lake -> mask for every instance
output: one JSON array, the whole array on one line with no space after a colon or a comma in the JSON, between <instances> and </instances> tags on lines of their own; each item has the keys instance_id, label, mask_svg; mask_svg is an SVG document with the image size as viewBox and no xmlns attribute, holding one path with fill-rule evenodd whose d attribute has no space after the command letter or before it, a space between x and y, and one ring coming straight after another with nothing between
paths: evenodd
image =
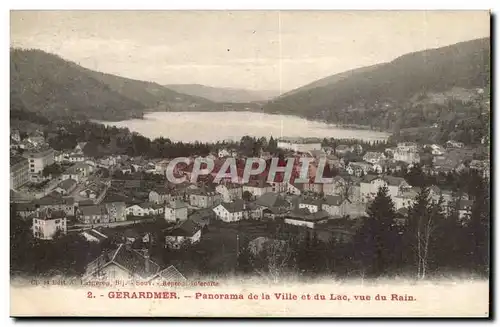
<instances>
[{"instance_id":1,"label":"lake","mask_svg":"<svg viewBox=\"0 0 500 327\"><path fill-rule=\"evenodd\" d=\"M152 139L163 136L173 141L192 142L196 141L207 142L213 142L225 140L240 140L242 136L267 137L273 136L275 138L283 136L291 137L348 138L362 139L368 141L385 140L391 135L388 133L366 130L341 128L334 125L321 122L307 120L296 116L276 115L252 112L156 112L145 114L144 119L135 119L117 122L99 122L109 126L125 127L132 131L137 132Z\"/></svg>"}]
</instances>

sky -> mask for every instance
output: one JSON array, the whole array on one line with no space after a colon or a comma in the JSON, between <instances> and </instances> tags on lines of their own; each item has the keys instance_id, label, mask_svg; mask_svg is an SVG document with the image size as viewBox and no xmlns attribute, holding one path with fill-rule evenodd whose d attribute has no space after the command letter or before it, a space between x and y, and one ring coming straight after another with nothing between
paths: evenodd
<instances>
[{"instance_id":1,"label":"sky","mask_svg":"<svg viewBox=\"0 0 500 327\"><path fill-rule=\"evenodd\" d=\"M490 35L490 13L483 11L11 11L11 46L40 49L60 56L90 69L136 79L152 81L162 84L200 84L217 87L244 88L254 90L277 90L285 92L330 75L365 66L390 61L406 53L453 44Z\"/></svg>"}]
</instances>

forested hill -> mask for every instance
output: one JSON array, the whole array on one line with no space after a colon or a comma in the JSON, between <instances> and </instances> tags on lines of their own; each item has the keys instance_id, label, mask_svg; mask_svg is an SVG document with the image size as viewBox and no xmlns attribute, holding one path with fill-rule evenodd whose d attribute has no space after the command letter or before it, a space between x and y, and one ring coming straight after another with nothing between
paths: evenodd
<instances>
[{"instance_id":1,"label":"forested hill","mask_svg":"<svg viewBox=\"0 0 500 327\"><path fill-rule=\"evenodd\" d=\"M401 128L426 126L436 123L440 117L427 117L426 106L419 107L423 100L446 97L445 101L427 101L427 105L439 104L456 98L455 90L462 94L458 96L463 103L463 92L475 93L477 88L489 88L490 74L490 38L483 38L440 48L427 50L404 55L388 63L363 68L331 76L292 91L268 102L263 108L264 112L296 115L313 119L318 119L341 124L363 125L378 129L393 131Z\"/></svg>"},{"instance_id":2,"label":"forested hill","mask_svg":"<svg viewBox=\"0 0 500 327\"><path fill-rule=\"evenodd\" d=\"M93 71L82 67L61 57L38 50L10 49L10 72L11 102L18 106L22 104L26 110L43 114L49 116L68 116L76 118L87 118L116 121L136 117L142 117L143 113L149 110L163 111L212 110L221 106L209 100L179 93L152 82L139 81Z\"/></svg>"}]
</instances>

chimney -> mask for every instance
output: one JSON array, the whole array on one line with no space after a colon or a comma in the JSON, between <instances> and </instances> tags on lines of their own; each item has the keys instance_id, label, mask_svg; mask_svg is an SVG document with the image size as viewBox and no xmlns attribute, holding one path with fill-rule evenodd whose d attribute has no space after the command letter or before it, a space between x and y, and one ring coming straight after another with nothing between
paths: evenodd
<instances>
[{"instance_id":1,"label":"chimney","mask_svg":"<svg viewBox=\"0 0 500 327\"><path fill-rule=\"evenodd\" d=\"M144 257L145 259L145 267L146 273L150 273L151 272L150 261L149 251L146 250L145 253Z\"/></svg>"}]
</instances>

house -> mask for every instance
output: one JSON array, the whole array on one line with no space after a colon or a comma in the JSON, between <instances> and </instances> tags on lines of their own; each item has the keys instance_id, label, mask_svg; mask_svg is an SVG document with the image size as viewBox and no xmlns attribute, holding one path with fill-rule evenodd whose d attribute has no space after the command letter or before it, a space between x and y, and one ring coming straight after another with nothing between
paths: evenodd
<instances>
[{"instance_id":1,"label":"house","mask_svg":"<svg viewBox=\"0 0 500 327\"><path fill-rule=\"evenodd\" d=\"M419 163L421 158L418 152L408 152L397 150L394 154L393 158L397 161L401 161L406 163L411 164Z\"/></svg>"},{"instance_id":2,"label":"house","mask_svg":"<svg viewBox=\"0 0 500 327\"><path fill-rule=\"evenodd\" d=\"M414 142L401 142L397 144L397 150L399 150L403 152L417 152L418 150L418 144Z\"/></svg>"},{"instance_id":3,"label":"house","mask_svg":"<svg viewBox=\"0 0 500 327\"><path fill-rule=\"evenodd\" d=\"M489 174L491 169L489 160L472 160L469 165L469 169L475 171L479 172L482 176L484 178L489 178Z\"/></svg>"},{"instance_id":4,"label":"house","mask_svg":"<svg viewBox=\"0 0 500 327\"><path fill-rule=\"evenodd\" d=\"M34 202L30 202L26 203L18 203L15 205L16 213L22 218L27 218L37 211L38 207L38 205Z\"/></svg>"},{"instance_id":5,"label":"house","mask_svg":"<svg viewBox=\"0 0 500 327\"><path fill-rule=\"evenodd\" d=\"M72 154L68 156L68 161L71 163L81 163L85 162L86 159L84 155L76 153L77 154Z\"/></svg>"},{"instance_id":6,"label":"house","mask_svg":"<svg viewBox=\"0 0 500 327\"><path fill-rule=\"evenodd\" d=\"M263 212L263 216L266 218L270 218L274 219L274 218L282 216L291 210L291 203L288 201L281 195L275 192L268 192L260 197L255 201L255 205L260 206Z\"/></svg>"},{"instance_id":7,"label":"house","mask_svg":"<svg viewBox=\"0 0 500 327\"><path fill-rule=\"evenodd\" d=\"M87 144L87 142L78 142L73 151L76 153L78 153L82 154L84 149Z\"/></svg>"},{"instance_id":8,"label":"house","mask_svg":"<svg viewBox=\"0 0 500 327\"><path fill-rule=\"evenodd\" d=\"M199 189L194 189L189 192L189 202L191 206L199 208L207 208L215 206L222 202L222 195L215 191L210 191L205 188L201 188Z\"/></svg>"},{"instance_id":9,"label":"house","mask_svg":"<svg viewBox=\"0 0 500 327\"><path fill-rule=\"evenodd\" d=\"M345 192L347 184L348 183L345 178L339 175L338 175L333 178L333 179L332 183L327 183L323 185L323 194L326 195L343 195Z\"/></svg>"},{"instance_id":10,"label":"house","mask_svg":"<svg viewBox=\"0 0 500 327\"><path fill-rule=\"evenodd\" d=\"M472 212L473 201L471 200L467 200L461 199L459 202L458 212L459 214L459 219L464 223L469 220Z\"/></svg>"},{"instance_id":11,"label":"house","mask_svg":"<svg viewBox=\"0 0 500 327\"><path fill-rule=\"evenodd\" d=\"M260 180L252 180L254 181L250 181L242 187L242 192L244 193L247 191L252 194L253 197L255 198L259 197L268 192L272 192L272 186L264 181Z\"/></svg>"},{"instance_id":12,"label":"house","mask_svg":"<svg viewBox=\"0 0 500 327\"><path fill-rule=\"evenodd\" d=\"M314 159L318 160L322 158L326 158L327 154L321 149L317 149L319 150L314 150L308 151L311 157L316 158Z\"/></svg>"},{"instance_id":13,"label":"house","mask_svg":"<svg viewBox=\"0 0 500 327\"><path fill-rule=\"evenodd\" d=\"M67 217L65 211L56 210L52 210L48 208L36 211L31 217L32 219L32 224L33 236L38 239L49 240L53 239L58 233L65 234L67 233Z\"/></svg>"},{"instance_id":14,"label":"house","mask_svg":"<svg viewBox=\"0 0 500 327\"><path fill-rule=\"evenodd\" d=\"M328 213L322 210L314 213L312 213L308 210L304 208L305 209L300 209L292 212L284 218L284 223L287 224L299 226L303 226L309 228L314 228L319 224L327 222L330 217Z\"/></svg>"},{"instance_id":15,"label":"house","mask_svg":"<svg viewBox=\"0 0 500 327\"><path fill-rule=\"evenodd\" d=\"M89 229L91 230L86 230L79 234L84 237L87 241L97 243L101 243L109 239L107 238L109 237L95 229Z\"/></svg>"},{"instance_id":16,"label":"house","mask_svg":"<svg viewBox=\"0 0 500 327\"><path fill-rule=\"evenodd\" d=\"M165 212L165 220L169 222L174 222L183 221L187 220L187 213L188 211L187 204L182 201L178 200L174 200L176 201L170 201L165 207L164 214Z\"/></svg>"},{"instance_id":17,"label":"house","mask_svg":"<svg viewBox=\"0 0 500 327\"><path fill-rule=\"evenodd\" d=\"M35 147L41 147L45 145L46 143L45 139L43 135L44 134L32 134L34 135L30 135L27 139L27 141Z\"/></svg>"},{"instance_id":18,"label":"house","mask_svg":"<svg viewBox=\"0 0 500 327\"><path fill-rule=\"evenodd\" d=\"M126 212L127 216L144 217L149 217L162 215L164 212L164 208L162 204L158 204L150 202L147 202L143 203L130 206L126 208Z\"/></svg>"},{"instance_id":19,"label":"house","mask_svg":"<svg viewBox=\"0 0 500 327\"><path fill-rule=\"evenodd\" d=\"M110 222L114 222L125 221L126 219L126 206L125 202L119 201L112 201L114 202L110 202L104 203L108 216Z\"/></svg>"},{"instance_id":20,"label":"house","mask_svg":"<svg viewBox=\"0 0 500 327\"><path fill-rule=\"evenodd\" d=\"M93 170L93 167L87 164L83 163L77 163L67 169L63 172L61 176L61 180L69 179L73 179L80 183L84 177L88 177Z\"/></svg>"},{"instance_id":21,"label":"house","mask_svg":"<svg viewBox=\"0 0 500 327\"><path fill-rule=\"evenodd\" d=\"M363 153L363 147L359 144L356 144L350 148L353 150L351 151L359 155Z\"/></svg>"},{"instance_id":22,"label":"house","mask_svg":"<svg viewBox=\"0 0 500 327\"><path fill-rule=\"evenodd\" d=\"M64 211L67 216L74 216L75 214L76 205L73 197L63 197L55 192L50 194L35 201L35 204L41 209L47 208L56 211Z\"/></svg>"},{"instance_id":23,"label":"house","mask_svg":"<svg viewBox=\"0 0 500 327\"><path fill-rule=\"evenodd\" d=\"M225 148L218 150L217 156L220 158L231 157L235 157L237 156L237 152L230 149L223 149Z\"/></svg>"},{"instance_id":24,"label":"house","mask_svg":"<svg viewBox=\"0 0 500 327\"><path fill-rule=\"evenodd\" d=\"M53 149L49 149L41 151L36 151L28 152L25 156L29 162L29 174L40 174L44 168L51 165L55 162L54 157L54 153L55 153Z\"/></svg>"},{"instance_id":25,"label":"house","mask_svg":"<svg viewBox=\"0 0 500 327\"><path fill-rule=\"evenodd\" d=\"M346 170L349 175L351 175L359 177L366 175L370 171L372 170L372 164L365 162L350 162L347 167Z\"/></svg>"},{"instance_id":26,"label":"house","mask_svg":"<svg viewBox=\"0 0 500 327\"><path fill-rule=\"evenodd\" d=\"M397 147L390 147L392 148L387 148L384 150L384 154L385 153L387 157L392 158L393 158L395 151L396 153Z\"/></svg>"},{"instance_id":27,"label":"house","mask_svg":"<svg viewBox=\"0 0 500 327\"><path fill-rule=\"evenodd\" d=\"M298 203L298 208L301 209L307 209L309 212L314 213L320 211L322 207L322 202L320 199L308 198L300 197Z\"/></svg>"},{"instance_id":28,"label":"house","mask_svg":"<svg viewBox=\"0 0 500 327\"><path fill-rule=\"evenodd\" d=\"M368 152L363 156L363 160L366 162L373 164L375 164L381 161L386 159L386 157L383 153L379 152L370 152L372 151Z\"/></svg>"},{"instance_id":29,"label":"house","mask_svg":"<svg viewBox=\"0 0 500 327\"><path fill-rule=\"evenodd\" d=\"M441 156L435 156L433 159L433 169L432 173L437 174L441 172L446 173L457 171L462 163L472 159L472 155L466 152L462 152L459 150L452 150Z\"/></svg>"},{"instance_id":30,"label":"house","mask_svg":"<svg viewBox=\"0 0 500 327\"><path fill-rule=\"evenodd\" d=\"M192 244L196 243L200 241L202 231L202 227L200 226L192 220L188 218L188 220L182 222L176 226L172 228L167 229L164 234L165 238L165 247L170 248L179 249L185 244Z\"/></svg>"},{"instance_id":31,"label":"house","mask_svg":"<svg viewBox=\"0 0 500 327\"><path fill-rule=\"evenodd\" d=\"M239 200L232 202L222 202L217 206L213 208L214 213L216 214L217 218L225 222L232 222L239 221L244 219L244 211L246 210L246 206L245 202L241 200Z\"/></svg>"},{"instance_id":32,"label":"house","mask_svg":"<svg viewBox=\"0 0 500 327\"><path fill-rule=\"evenodd\" d=\"M445 154L446 153L446 149L441 146L437 144L430 144L430 145L425 146L431 150L432 155L436 156L440 156Z\"/></svg>"},{"instance_id":33,"label":"house","mask_svg":"<svg viewBox=\"0 0 500 327\"><path fill-rule=\"evenodd\" d=\"M99 159L99 160L96 165L98 167L109 169L117 164L117 161L115 157L111 157L110 155L110 157Z\"/></svg>"},{"instance_id":34,"label":"house","mask_svg":"<svg viewBox=\"0 0 500 327\"><path fill-rule=\"evenodd\" d=\"M326 158L326 164L330 167L328 168L335 169L333 168L338 169L343 168L343 162L337 156L333 155L327 155Z\"/></svg>"},{"instance_id":35,"label":"house","mask_svg":"<svg viewBox=\"0 0 500 327\"><path fill-rule=\"evenodd\" d=\"M106 186L104 184L100 183L91 183L91 184L81 190L79 193L80 196L90 199L96 199L106 190Z\"/></svg>"},{"instance_id":36,"label":"house","mask_svg":"<svg viewBox=\"0 0 500 327\"><path fill-rule=\"evenodd\" d=\"M287 193L288 183L282 180L284 179L280 177L282 175L277 174L275 180L276 181L272 181L269 183L271 186L271 190L272 192L281 193Z\"/></svg>"},{"instance_id":37,"label":"house","mask_svg":"<svg viewBox=\"0 0 500 327\"><path fill-rule=\"evenodd\" d=\"M409 208L414 204L418 194L420 192L420 188L416 187L411 187L413 188L402 190L404 191L399 192L399 194L393 198L394 205L396 210L398 210L402 208Z\"/></svg>"},{"instance_id":38,"label":"house","mask_svg":"<svg viewBox=\"0 0 500 327\"><path fill-rule=\"evenodd\" d=\"M331 155L335 153L335 149L331 148L333 147L328 146L324 146L323 148L322 146L322 151L328 155Z\"/></svg>"},{"instance_id":39,"label":"house","mask_svg":"<svg viewBox=\"0 0 500 327\"><path fill-rule=\"evenodd\" d=\"M352 152L352 147L351 147L347 145L338 145L335 149L335 153L336 155L340 155L342 156L350 152Z\"/></svg>"},{"instance_id":40,"label":"house","mask_svg":"<svg viewBox=\"0 0 500 327\"><path fill-rule=\"evenodd\" d=\"M307 192L318 194L323 193L323 188L324 184L322 183L318 183L310 182L309 183L305 183L302 185L304 185L303 189L306 193Z\"/></svg>"},{"instance_id":41,"label":"house","mask_svg":"<svg viewBox=\"0 0 500 327\"><path fill-rule=\"evenodd\" d=\"M149 198L149 202L151 202L159 204L165 204L170 200L170 196L169 191L166 187L156 187L155 189L150 191L148 198Z\"/></svg>"},{"instance_id":42,"label":"house","mask_svg":"<svg viewBox=\"0 0 500 327\"><path fill-rule=\"evenodd\" d=\"M112 282L116 280L123 280L148 281L157 275L161 268L157 263L150 259L149 254L132 249L129 245L120 244L118 248L107 252L103 254L89 264L82 278L83 281L94 280L106 280Z\"/></svg>"},{"instance_id":43,"label":"house","mask_svg":"<svg viewBox=\"0 0 500 327\"><path fill-rule=\"evenodd\" d=\"M464 146L465 145L461 142L453 141L454 140L450 140L446 142L446 147L449 148L463 148Z\"/></svg>"},{"instance_id":44,"label":"house","mask_svg":"<svg viewBox=\"0 0 500 327\"><path fill-rule=\"evenodd\" d=\"M109 223L109 215L105 204L99 204L97 205L80 206L78 209L78 219L81 223L86 224L92 224Z\"/></svg>"},{"instance_id":45,"label":"house","mask_svg":"<svg viewBox=\"0 0 500 327\"><path fill-rule=\"evenodd\" d=\"M386 175L387 176L365 175L360 184L361 202L368 202L374 199L380 187L388 187L388 193L394 201L394 199L402 190L410 188L409 184L408 184L404 178L397 177Z\"/></svg>"},{"instance_id":46,"label":"house","mask_svg":"<svg viewBox=\"0 0 500 327\"><path fill-rule=\"evenodd\" d=\"M220 194L221 194L221 201L226 202L230 202L234 201L238 199L242 199L243 189L241 185L229 183L225 183L227 184L221 184L216 186L215 190Z\"/></svg>"},{"instance_id":47,"label":"house","mask_svg":"<svg viewBox=\"0 0 500 327\"><path fill-rule=\"evenodd\" d=\"M281 149L290 150L296 152L306 153L315 150L321 150L321 142L316 139L296 138L284 137L279 139L278 138L277 147Z\"/></svg>"},{"instance_id":48,"label":"house","mask_svg":"<svg viewBox=\"0 0 500 327\"><path fill-rule=\"evenodd\" d=\"M21 140L20 133L18 129L14 129L10 131L12 132L11 133L10 135L12 140L16 142L21 142Z\"/></svg>"},{"instance_id":49,"label":"house","mask_svg":"<svg viewBox=\"0 0 500 327\"><path fill-rule=\"evenodd\" d=\"M396 161L401 161L410 164L419 163L420 161L420 156L418 152L418 146L416 143L412 142L401 142L403 143L398 143L397 147L393 155L393 159Z\"/></svg>"},{"instance_id":50,"label":"house","mask_svg":"<svg viewBox=\"0 0 500 327\"><path fill-rule=\"evenodd\" d=\"M325 211L331 216L336 217L340 217L341 215L341 204L343 203L343 199L342 196L336 195L327 195L324 200L321 206L321 210Z\"/></svg>"},{"instance_id":51,"label":"house","mask_svg":"<svg viewBox=\"0 0 500 327\"><path fill-rule=\"evenodd\" d=\"M15 190L29 182L30 178L30 169L29 163L27 159L20 156L14 156L10 158L10 188Z\"/></svg>"},{"instance_id":52,"label":"house","mask_svg":"<svg viewBox=\"0 0 500 327\"><path fill-rule=\"evenodd\" d=\"M304 183L300 183L290 182L291 183L287 183L287 194L296 195L301 195L304 190Z\"/></svg>"},{"instance_id":53,"label":"house","mask_svg":"<svg viewBox=\"0 0 500 327\"><path fill-rule=\"evenodd\" d=\"M77 181L73 179L66 179L59 183L58 186L53 190L56 191L58 193L62 195L67 195L71 193L76 187L77 185Z\"/></svg>"},{"instance_id":54,"label":"house","mask_svg":"<svg viewBox=\"0 0 500 327\"><path fill-rule=\"evenodd\" d=\"M341 204L340 207L340 216L345 217L349 217L347 218L353 219L366 216L367 214L367 205L368 204L349 200L351 199L344 199Z\"/></svg>"},{"instance_id":55,"label":"house","mask_svg":"<svg viewBox=\"0 0 500 327\"><path fill-rule=\"evenodd\" d=\"M174 285L174 289L176 284L184 285L184 283L188 280L172 265L167 268L161 271L151 279L151 283L152 281L158 285L170 285L167 283L170 283Z\"/></svg>"}]
</instances>

